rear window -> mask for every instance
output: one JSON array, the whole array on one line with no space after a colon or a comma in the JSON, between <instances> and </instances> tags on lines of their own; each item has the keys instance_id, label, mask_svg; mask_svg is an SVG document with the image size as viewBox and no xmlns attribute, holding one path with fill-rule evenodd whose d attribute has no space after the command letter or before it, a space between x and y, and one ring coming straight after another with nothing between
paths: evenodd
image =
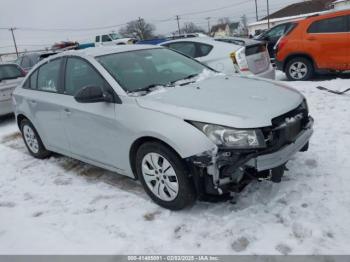
<instances>
[{"instance_id":1,"label":"rear window","mask_svg":"<svg viewBox=\"0 0 350 262\"><path fill-rule=\"evenodd\" d=\"M266 47L265 44L256 44L258 45L254 45L248 46L246 48L246 56L255 55L253 54L261 53L266 51Z\"/></svg>"},{"instance_id":2,"label":"rear window","mask_svg":"<svg viewBox=\"0 0 350 262\"><path fill-rule=\"evenodd\" d=\"M23 73L18 66L14 65L0 65L0 80L13 79L24 76L23 75Z\"/></svg>"},{"instance_id":3,"label":"rear window","mask_svg":"<svg viewBox=\"0 0 350 262\"><path fill-rule=\"evenodd\" d=\"M346 32L348 31L348 27L347 16L338 16L340 17L336 17L322 20L318 21L312 23L307 32L310 33L337 33Z\"/></svg>"}]
</instances>

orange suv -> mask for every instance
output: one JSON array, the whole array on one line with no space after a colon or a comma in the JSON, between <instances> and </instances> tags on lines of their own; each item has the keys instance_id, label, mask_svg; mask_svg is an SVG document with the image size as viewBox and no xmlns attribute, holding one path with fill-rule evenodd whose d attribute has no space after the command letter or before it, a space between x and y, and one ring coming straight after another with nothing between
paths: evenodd
<instances>
[{"instance_id":1,"label":"orange suv","mask_svg":"<svg viewBox=\"0 0 350 262\"><path fill-rule=\"evenodd\" d=\"M312 16L303 20L295 22L294 26L282 37L276 45L276 64L278 69L286 73L289 80L295 81L308 80L316 73L329 72L342 72L350 70L350 10L347 10Z\"/></svg>"}]
</instances>

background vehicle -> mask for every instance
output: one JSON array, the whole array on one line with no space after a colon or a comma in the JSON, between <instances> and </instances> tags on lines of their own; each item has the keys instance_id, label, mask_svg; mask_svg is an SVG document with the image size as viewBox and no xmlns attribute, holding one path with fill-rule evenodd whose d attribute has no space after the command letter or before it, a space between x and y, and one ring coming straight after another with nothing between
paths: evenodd
<instances>
[{"instance_id":1,"label":"background vehicle","mask_svg":"<svg viewBox=\"0 0 350 262\"><path fill-rule=\"evenodd\" d=\"M274 49L279 39L290 30L295 26L295 22L287 22L289 23L285 23L277 25L261 34L255 37L254 38L254 39L262 41L266 41L268 49L269 54L273 62L275 59L275 49Z\"/></svg>"},{"instance_id":2,"label":"background vehicle","mask_svg":"<svg viewBox=\"0 0 350 262\"><path fill-rule=\"evenodd\" d=\"M314 73L333 72L344 72L350 70L350 10L328 13L323 15L313 16L297 22L297 25L286 35L281 38L276 46L276 64L279 69L285 72L289 80L307 80L313 77Z\"/></svg>"},{"instance_id":3,"label":"background vehicle","mask_svg":"<svg viewBox=\"0 0 350 262\"><path fill-rule=\"evenodd\" d=\"M207 37L207 38L202 37L200 38L194 38L169 41L159 44L180 52L186 55L196 59L201 62L216 70L227 74L240 73L250 75L255 75L261 77L272 79L275 79L275 71L271 64L269 56L264 43L256 42L247 39L243 45L243 39L238 46L236 43L226 43L229 41L237 41L238 38L222 38L220 41Z\"/></svg>"},{"instance_id":4,"label":"background vehicle","mask_svg":"<svg viewBox=\"0 0 350 262\"><path fill-rule=\"evenodd\" d=\"M26 74L23 69L20 68L17 64L7 63L0 63L0 116L3 115L8 114L13 112L12 101L12 93L15 88L22 82L23 78Z\"/></svg>"},{"instance_id":5,"label":"background vehicle","mask_svg":"<svg viewBox=\"0 0 350 262\"><path fill-rule=\"evenodd\" d=\"M95 38L95 47L102 46L118 45L133 44L137 42L137 40L133 38L126 38L116 33L107 33L109 34L105 34L97 35Z\"/></svg>"},{"instance_id":6,"label":"background vehicle","mask_svg":"<svg viewBox=\"0 0 350 262\"><path fill-rule=\"evenodd\" d=\"M46 158L53 151L141 180L145 190L156 203L170 209L181 209L193 203L197 197L208 195L221 195L242 189L254 175L256 179L270 175L273 182L279 182L283 174L285 163L298 151L305 151L312 132L312 120L309 116L306 101L300 93L274 82L255 78L228 77L218 74L195 60L168 49L153 46L130 45L118 47L91 48L81 52L62 53L37 65L19 88L14 91L13 100L16 107L16 118L29 152L37 158Z\"/></svg>"},{"instance_id":7,"label":"background vehicle","mask_svg":"<svg viewBox=\"0 0 350 262\"><path fill-rule=\"evenodd\" d=\"M43 59L55 54L57 53L55 52L44 52L40 53L30 53L24 54L18 58L15 62L17 64L26 72L29 72L32 67L36 64Z\"/></svg>"}]
</instances>

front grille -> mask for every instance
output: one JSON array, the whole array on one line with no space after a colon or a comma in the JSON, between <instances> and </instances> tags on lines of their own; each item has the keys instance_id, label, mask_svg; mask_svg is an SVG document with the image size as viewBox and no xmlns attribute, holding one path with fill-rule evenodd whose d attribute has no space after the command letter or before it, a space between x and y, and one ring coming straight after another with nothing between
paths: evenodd
<instances>
[{"instance_id":1,"label":"front grille","mask_svg":"<svg viewBox=\"0 0 350 262\"><path fill-rule=\"evenodd\" d=\"M308 123L308 111L304 101L299 107L285 114L275 118L272 121L272 127L266 128L263 130L268 148L272 150L277 150L286 145L291 143L295 141L297 137L303 129Z\"/></svg>"}]
</instances>

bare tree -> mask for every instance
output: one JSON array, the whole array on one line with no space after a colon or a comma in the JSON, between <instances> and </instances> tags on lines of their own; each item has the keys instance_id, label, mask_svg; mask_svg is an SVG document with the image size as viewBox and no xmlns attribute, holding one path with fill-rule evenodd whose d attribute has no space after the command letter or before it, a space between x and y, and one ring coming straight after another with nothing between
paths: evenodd
<instances>
[{"instance_id":1,"label":"bare tree","mask_svg":"<svg viewBox=\"0 0 350 262\"><path fill-rule=\"evenodd\" d=\"M137 19L139 20L135 20L128 22L126 26L122 27L119 31L120 34L127 37L135 37L141 40L150 39L155 37L154 33L156 28L153 24L149 23L148 23L142 18Z\"/></svg>"},{"instance_id":2,"label":"bare tree","mask_svg":"<svg viewBox=\"0 0 350 262\"><path fill-rule=\"evenodd\" d=\"M230 24L231 22L230 18L226 17L223 17L218 19L218 24Z\"/></svg>"},{"instance_id":3,"label":"bare tree","mask_svg":"<svg viewBox=\"0 0 350 262\"><path fill-rule=\"evenodd\" d=\"M187 24L186 22L181 30L181 32L189 34L190 33L205 33L205 30L202 28L198 26L192 22L187 22Z\"/></svg>"},{"instance_id":4,"label":"bare tree","mask_svg":"<svg viewBox=\"0 0 350 262\"><path fill-rule=\"evenodd\" d=\"M244 35L248 35L248 24L246 15L244 14L241 18L241 32L242 30L241 34Z\"/></svg>"}]
</instances>

